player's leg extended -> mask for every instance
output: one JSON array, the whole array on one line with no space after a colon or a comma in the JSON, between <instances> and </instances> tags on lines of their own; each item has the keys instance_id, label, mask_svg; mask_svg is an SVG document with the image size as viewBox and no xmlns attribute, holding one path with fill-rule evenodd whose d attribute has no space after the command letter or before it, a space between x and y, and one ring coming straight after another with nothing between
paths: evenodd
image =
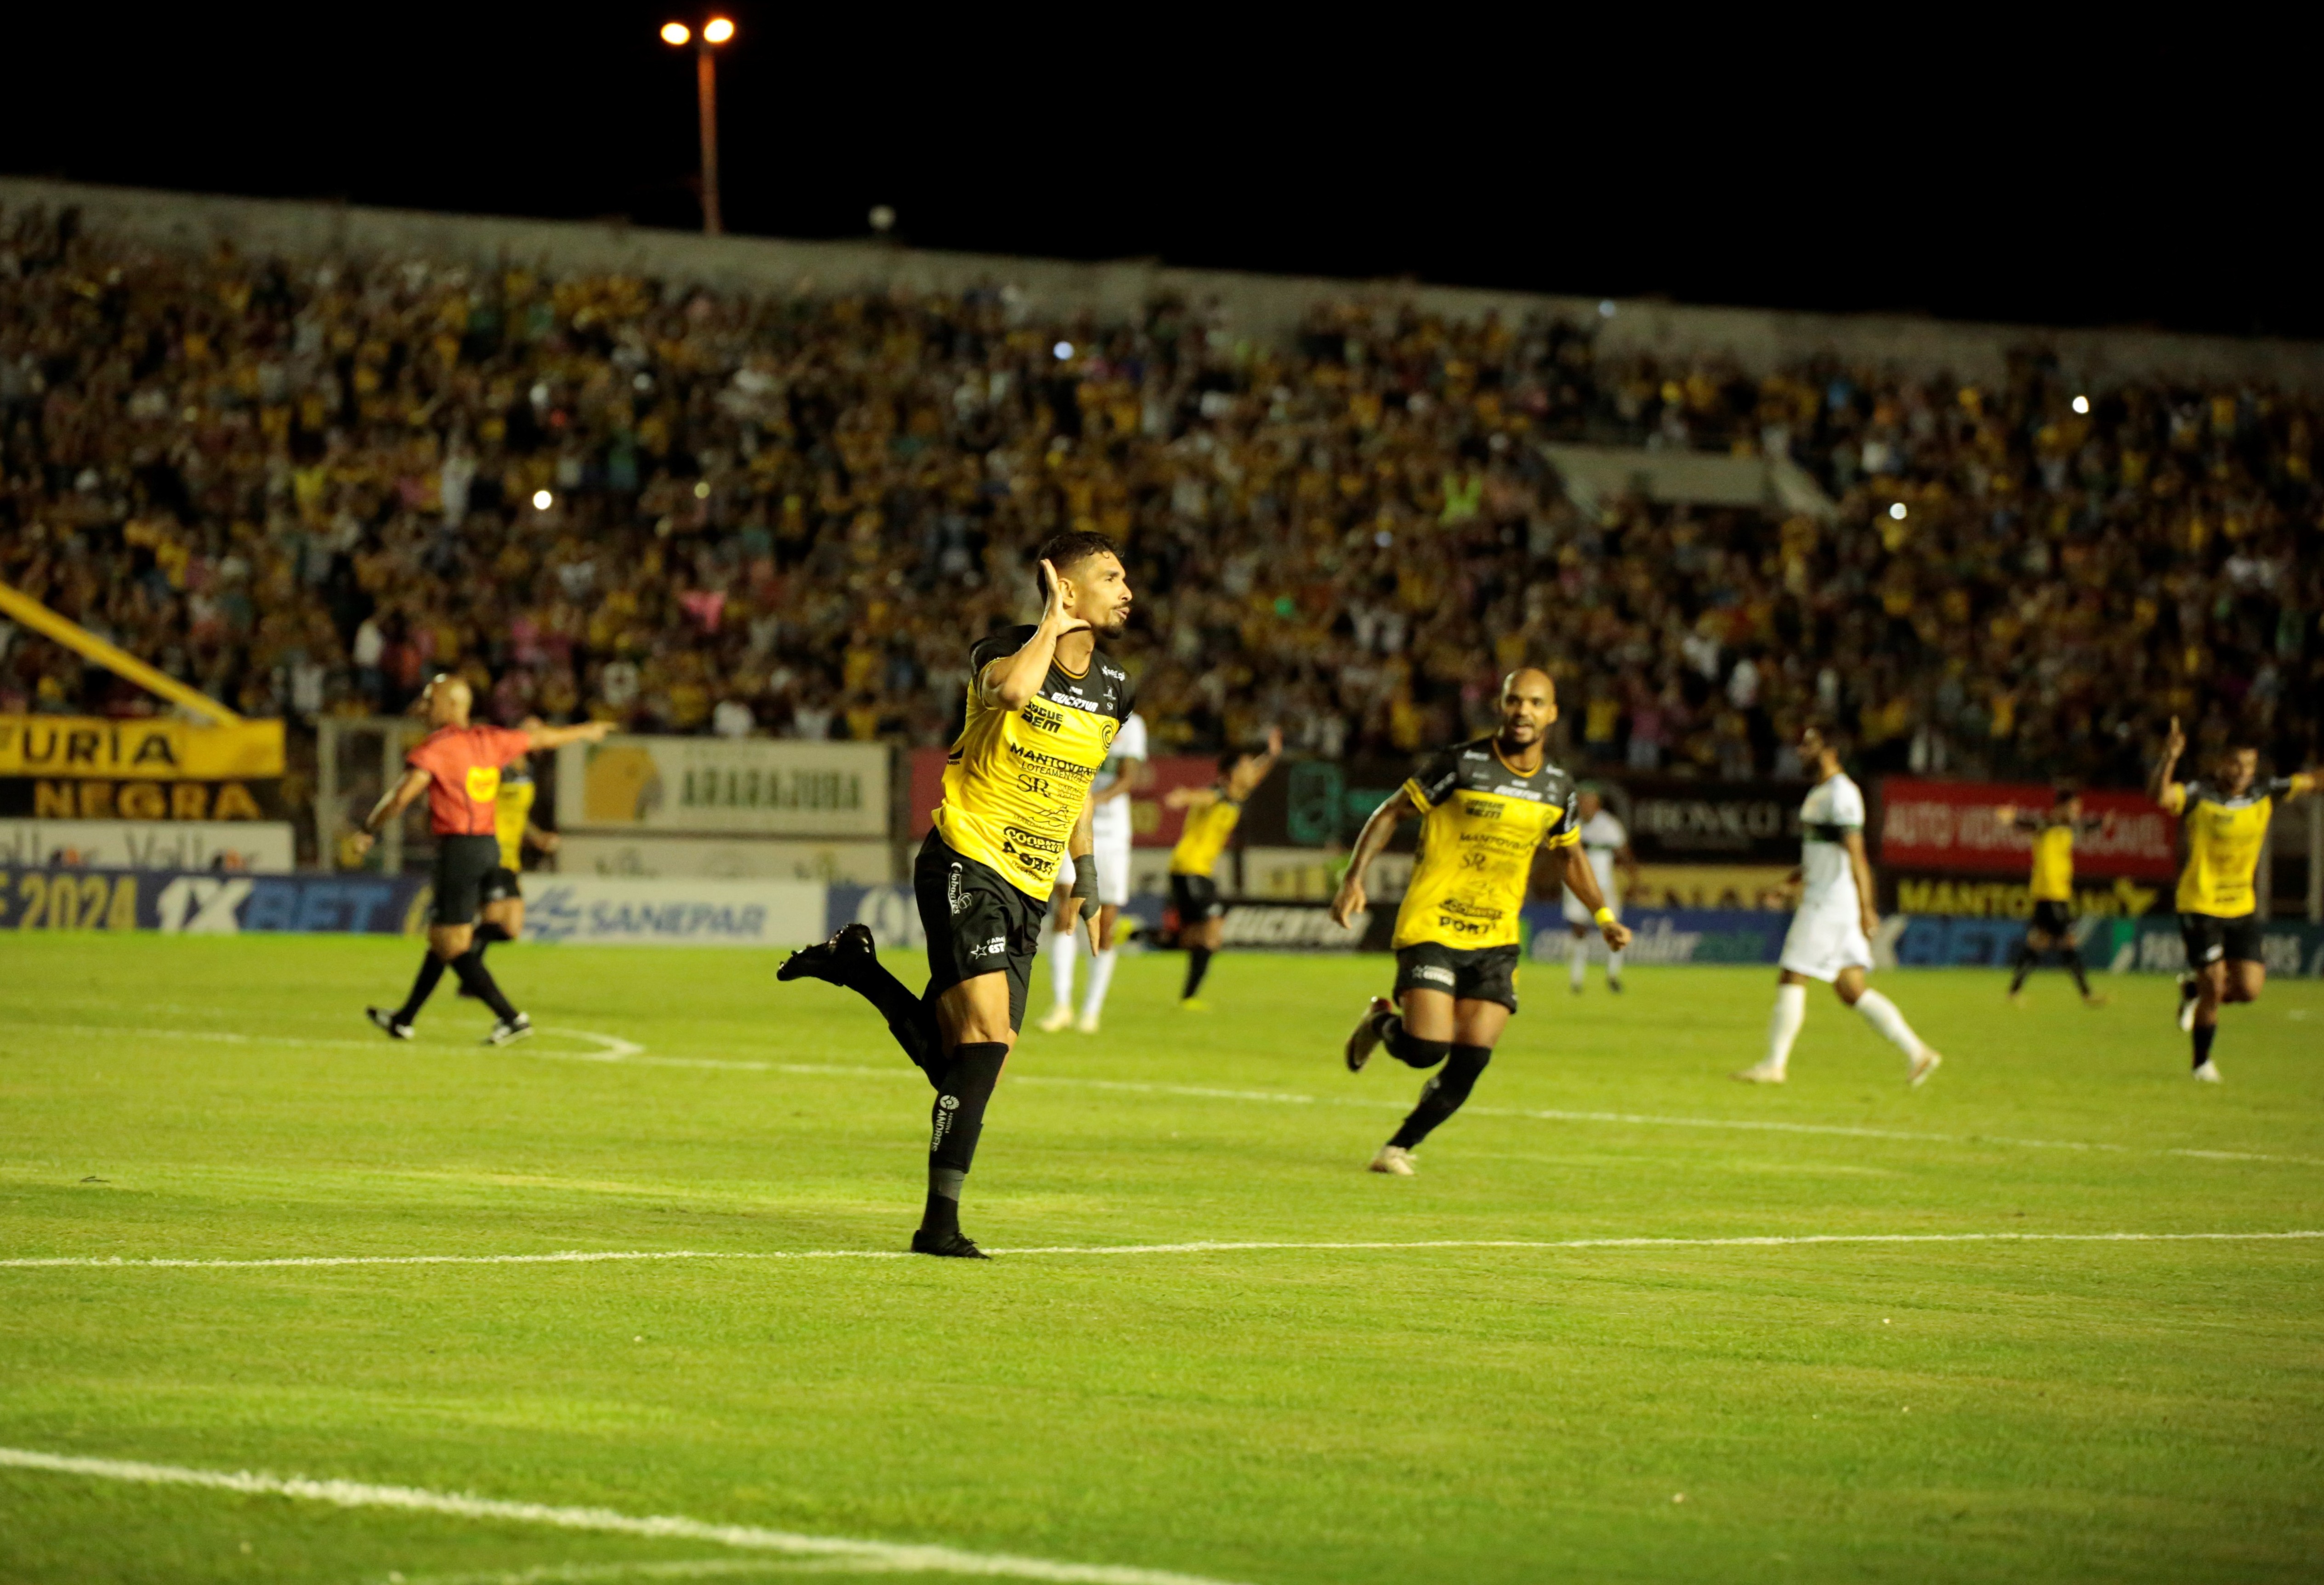
<instances>
[{"instance_id":1,"label":"player's leg extended","mask_svg":"<svg viewBox=\"0 0 2324 1585\"><path fill-rule=\"evenodd\" d=\"M1214 916L1200 921L1190 939L1188 969L1182 994L1182 1004L1198 1004L1198 992L1205 978L1213 955L1222 944L1223 919Z\"/></svg>"},{"instance_id":2,"label":"player's leg extended","mask_svg":"<svg viewBox=\"0 0 2324 1585\"><path fill-rule=\"evenodd\" d=\"M1497 1002L1466 998L1452 1003L1452 1040L1443 1067L1425 1083L1418 1101L1388 1144L1408 1154L1464 1104L1486 1066L1512 1011Z\"/></svg>"},{"instance_id":3,"label":"player's leg extended","mask_svg":"<svg viewBox=\"0 0 2324 1585\"><path fill-rule=\"evenodd\" d=\"M2090 1006L2102 1006L2107 1004L2107 996L2092 992L2088 980L2086 968L2076 940L2070 933L2060 939L2058 946L2061 959L2071 977L2084 1002Z\"/></svg>"},{"instance_id":4,"label":"player's leg extended","mask_svg":"<svg viewBox=\"0 0 2324 1585\"><path fill-rule=\"evenodd\" d=\"M1777 992L1767 1025L1766 1048L1761 1062L1734 1074L1734 1078L1748 1082L1782 1083L1786 1080L1788 1058L1804 1021L1808 978L1791 969L1779 970Z\"/></svg>"},{"instance_id":5,"label":"player's leg extended","mask_svg":"<svg viewBox=\"0 0 2324 1585\"><path fill-rule=\"evenodd\" d=\"M1885 1037L1904 1053L1908 1065L1908 1081L1917 1088L1941 1061L1941 1057L1917 1036L1895 1005L1883 994L1866 986L1863 969L1852 967L1842 969L1833 986L1841 1002L1855 1008Z\"/></svg>"},{"instance_id":6,"label":"player's leg extended","mask_svg":"<svg viewBox=\"0 0 2324 1585\"><path fill-rule=\"evenodd\" d=\"M1096 923L1098 949L1093 958L1090 977L1082 1008L1078 1027L1084 1033L1096 1033L1116 965L1115 931L1120 910L1117 904L1108 904L1101 906Z\"/></svg>"},{"instance_id":7,"label":"player's leg extended","mask_svg":"<svg viewBox=\"0 0 2324 1585\"><path fill-rule=\"evenodd\" d=\"M937 1095L932 1106L927 1195L921 1226L912 1241L916 1252L970 1254L959 1228L959 1200L981 1135L984 1114L1015 1038L1015 1021L1022 1007L1012 1006L1014 989L1008 973L993 972L975 976L947 987L936 998L934 1010L945 1054L936 1080Z\"/></svg>"},{"instance_id":8,"label":"player's leg extended","mask_svg":"<svg viewBox=\"0 0 2324 1585\"><path fill-rule=\"evenodd\" d=\"M2199 1079L2215 1082L2218 1076L2210 1056L2218 1028L2219 1007L2228 997L2231 964L2218 959L2201 965L2194 973L2194 996L2190 1034L2193 1074Z\"/></svg>"},{"instance_id":9,"label":"player's leg extended","mask_svg":"<svg viewBox=\"0 0 2324 1585\"><path fill-rule=\"evenodd\" d=\"M2013 977L2006 994L2014 999L2019 996L2025 980L2039 962L2042 954L2049 949L2051 938L2038 929L2029 929L2022 938L2015 958Z\"/></svg>"}]
</instances>

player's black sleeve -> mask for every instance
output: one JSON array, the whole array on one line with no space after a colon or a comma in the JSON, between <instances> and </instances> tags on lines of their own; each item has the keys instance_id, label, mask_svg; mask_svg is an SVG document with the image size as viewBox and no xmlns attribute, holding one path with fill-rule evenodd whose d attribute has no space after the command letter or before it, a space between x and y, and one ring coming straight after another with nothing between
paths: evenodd
<instances>
[{"instance_id":1,"label":"player's black sleeve","mask_svg":"<svg viewBox=\"0 0 2324 1585\"><path fill-rule=\"evenodd\" d=\"M1006 629L989 635L973 645L970 657L972 676L980 680L985 668L995 660L1014 654L1031 638L1037 630L1032 625L1025 625Z\"/></svg>"},{"instance_id":2,"label":"player's black sleeve","mask_svg":"<svg viewBox=\"0 0 2324 1585\"><path fill-rule=\"evenodd\" d=\"M1455 748L1441 752L1427 762L1405 784L1414 792L1424 809L1433 809L1448 796L1458 782L1460 750Z\"/></svg>"},{"instance_id":3,"label":"player's black sleeve","mask_svg":"<svg viewBox=\"0 0 2324 1585\"><path fill-rule=\"evenodd\" d=\"M1566 801L1560 819L1543 837L1541 845L1545 847L1563 846L1577 840L1579 829L1578 808L1580 793L1578 787L1569 785L1566 792Z\"/></svg>"}]
</instances>

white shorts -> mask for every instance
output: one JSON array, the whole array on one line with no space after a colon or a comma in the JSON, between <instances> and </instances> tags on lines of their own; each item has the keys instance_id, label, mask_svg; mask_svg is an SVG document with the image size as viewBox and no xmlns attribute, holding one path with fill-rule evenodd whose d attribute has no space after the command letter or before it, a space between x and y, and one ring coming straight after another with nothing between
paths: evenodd
<instances>
[{"instance_id":1,"label":"white shorts","mask_svg":"<svg viewBox=\"0 0 2324 1585\"><path fill-rule=\"evenodd\" d=\"M1780 956L1780 968L1821 982L1831 983L1848 968L1868 970L1874 966L1871 946L1862 929L1860 908L1854 898L1849 898L1845 908L1831 907L1797 912L1789 929Z\"/></svg>"},{"instance_id":2,"label":"white shorts","mask_svg":"<svg viewBox=\"0 0 2324 1585\"><path fill-rule=\"evenodd\" d=\"M1590 926L1594 923L1593 914L1570 889L1563 889L1563 907L1564 919L1571 925ZM1607 904L1618 922L1622 912L1620 904L1609 897Z\"/></svg>"},{"instance_id":3,"label":"white shorts","mask_svg":"<svg viewBox=\"0 0 2324 1585\"><path fill-rule=\"evenodd\" d=\"M1125 843L1116 847L1101 843L1091 855L1096 865L1099 906L1126 906L1130 897L1130 845ZM1060 861L1055 885L1061 889L1071 887L1076 877L1076 867L1072 857L1066 857Z\"/></svg>"}]
</instances>

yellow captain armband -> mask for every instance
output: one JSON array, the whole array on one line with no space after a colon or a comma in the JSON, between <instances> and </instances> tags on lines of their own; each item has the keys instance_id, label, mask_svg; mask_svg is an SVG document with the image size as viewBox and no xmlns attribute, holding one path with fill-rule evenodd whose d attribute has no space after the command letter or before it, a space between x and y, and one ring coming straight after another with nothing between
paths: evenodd
<instances>
[{"instance_id":1,"label":"yellow captain armband","mask_svg":"<svg viewBox=\"0 0 2324 1585\"><path fill-rule=\"evenodd\" d=\"M1602 905L1594 912L1593 922L1601 928L1618 922L1615 915L1610 907Z\"/></svg>"}]
</instances>

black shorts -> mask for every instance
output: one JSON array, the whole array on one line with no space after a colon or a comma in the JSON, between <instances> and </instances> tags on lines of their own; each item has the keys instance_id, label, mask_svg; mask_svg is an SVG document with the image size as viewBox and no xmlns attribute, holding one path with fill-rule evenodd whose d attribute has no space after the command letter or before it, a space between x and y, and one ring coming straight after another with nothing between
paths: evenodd
<instances>
[{"instance_id":1,"label":"black shorts","mask_svg":"<svg viewBox=\"0 0 2324 1585\"><path fill-rule=\"evenodd\" d=\"M996 971L1008 975L1010 1029L1021 1029L1032 965L1038 950L1047 911L1047 899L1029 896L991 867L956 853L933 830L923 842L915 867L914 892L926 938L930 977L925 995L929 1001L970 978Z\"/></svg>"},{"instance_id":2,"label":"black shorts","mask_svg":"<svg viewBox=\"0 0 2324 1585\"><path fill-rule=\"evenodd\" d=\"M2184 912L2178 915L2188 968L2193 969L2221 960L2264 961L2264 928L2255 913L2233 919Z\"/></svg>"},{"instance_id":3,"label":"black shorts","mask_svg":"<svg viewBox=\"0 0 2324 1585\"><path fill-rule=\"evenodd\" d=\"M438 836L433 872L433 897L431 922L438 926L458 926L475 923L486 877L499 867L499 843L493 836Z\"/></svg>"},{"instance_id":4,"label":"black shorts","mask_svg":"<svg viewBox=\"0 0 2324 1585\"><path fill-rule=\"evenodd\" d=\"M1400 1002L1405 991L1416 988L1444 992L1459 999L1493 1002L1517 1012L1516 976L1521 950L1516 944L1480 948L1454 948L1434 943L1422 943L1397 950L1396 998Z\"/></svg>"},{"instance_id":5,"label":"black shorts","mask_svg":"<svg viewBox=\"0 0 2324 1585\"><path fill-rule=\"evenodd\" d=\"M521 899L521 885L516 872L504 866L497 866L484 877L481 887L481 900L486 904L511 899Z\"/></svg>"},{"instance_id":6,"label":"black shorts","mask_svg":"<svg viewBox=\"0 0 2324 1585\"><path fill-rule=\"evenodd\" d=\"M2052 900L2042 900L2034 903L2029 929L2061 941L2070 941L2074 917L2070 903Z\"/></svg>"},{"instance_id":7,"label":"black shorts","mask_svg":"<svg viewBox=\"0 0 2324 1585\"><path fill-rule=\"evenodd\" d=\"M1214 879L1209 876L1174 873L1169 876L1170 894L1181 928L1223 916L1226 911Z\"/></svg>"}]
</instances>

